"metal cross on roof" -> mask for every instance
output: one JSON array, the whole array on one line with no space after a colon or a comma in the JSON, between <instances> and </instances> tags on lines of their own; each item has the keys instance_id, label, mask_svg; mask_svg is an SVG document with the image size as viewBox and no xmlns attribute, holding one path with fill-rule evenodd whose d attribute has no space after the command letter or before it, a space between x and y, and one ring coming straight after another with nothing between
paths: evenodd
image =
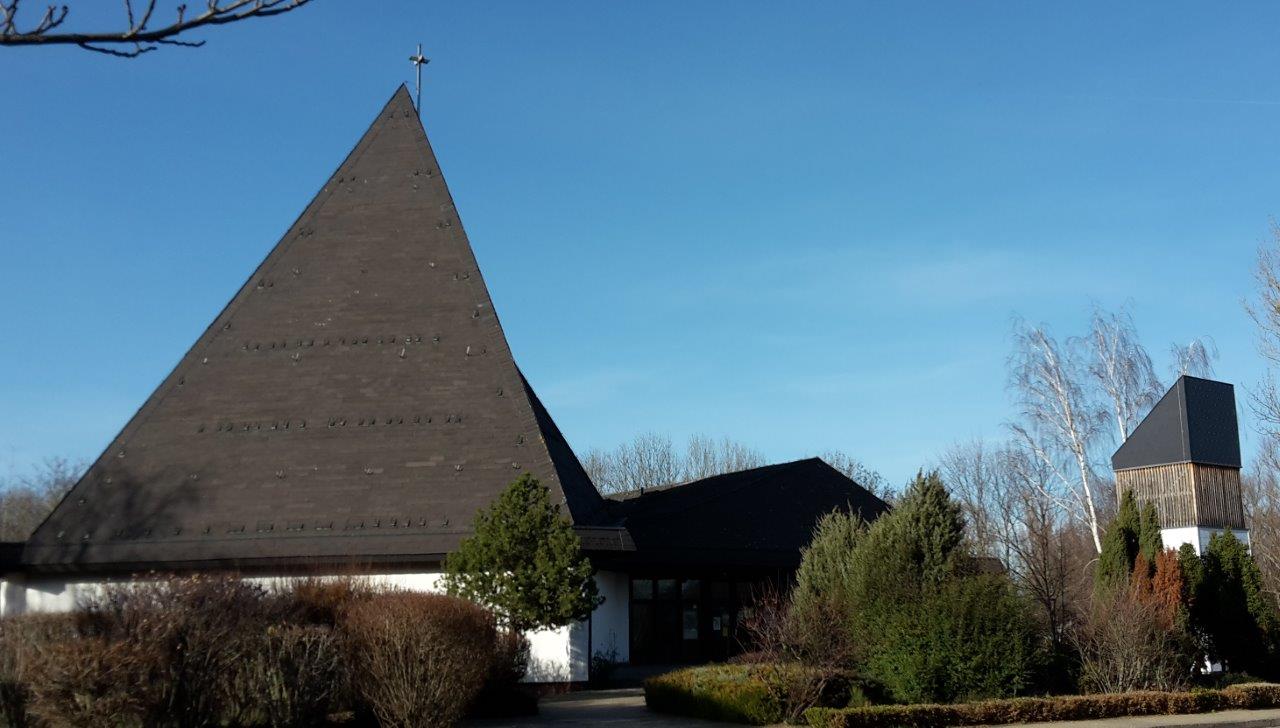
<instances>
[{"instance_id":1,"label":"metal cross on roof","mask_svg":"<svg viewBox=\"0 0 1280 728\"><path fill-rule=\"evenodd\" d=\"M420 94L421 96L421 74L422 66L429 63L429 59L424 56L422 52L422 45L418 44L416 54L408 58L415 65L416 73L415 100L416 109L421 113Z\"/></svg>"}]
</instances>

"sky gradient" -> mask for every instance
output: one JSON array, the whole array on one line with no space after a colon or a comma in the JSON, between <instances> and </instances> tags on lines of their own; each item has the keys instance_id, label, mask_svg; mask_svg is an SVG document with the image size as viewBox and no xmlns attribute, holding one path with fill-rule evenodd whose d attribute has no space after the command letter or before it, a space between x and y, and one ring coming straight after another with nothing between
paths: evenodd
<instances>
[{"instance_id":1,"label":"sky gradient","mask_svg":"<svg viewBox=\"0 0 1280 728\"><path fill-rule=\"evenodd\" d=\"M956 440L1002 436L1013 413L1004 381L1011 317L1047 322L1060 337L1081 333L1091 305L1128 306L1166 379L1170 342L1210 334L1221 352L1216 377L1249 388L1265 374L1242 301L1252 293L1252 263L1276 213L1280 142L1280 4L928 3L359 3L318 0L293 14L200 33L209 45L120 60L69 48L0 48L0 142L5 176L0 212L0 480L49 456L95 458L285 231L400 83L413 80L407 56L424 43L423 116L517 360L576 450L612 446L642 431L730 436L782 461L829 449L844 449L899 484ZM117 23L117 5L80 2L68 22ZM1246 454L1258 439L1244 427Z\"/></svg>"}]
</instances>

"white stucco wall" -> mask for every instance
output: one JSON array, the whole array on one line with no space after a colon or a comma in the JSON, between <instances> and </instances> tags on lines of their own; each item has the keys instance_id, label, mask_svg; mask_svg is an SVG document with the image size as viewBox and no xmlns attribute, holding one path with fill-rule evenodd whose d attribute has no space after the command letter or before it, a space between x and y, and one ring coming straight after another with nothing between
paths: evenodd
<instances>
[{"instance_id":1,"label":"white stucco wall","mask_svg":"<svg viewBox=\"0 0 1280 728\"><path fill-rule=\"evenodd\" d=\"M596 574L597 587L605 600L594 612L591 619L591 654L612 658L621 663L629 662L629 577L626 573L601 571Z\"/></svg>"},{"instance_id":2,"label":"white stucco wall","mask_svg":"<svg viewBox=\"0 0 1280 728\"><path fill-rule=\"evenodd\" d=\"M1191 544L1198 554L1203 554L1207 548L1212 534L1221 533L1224 529L1191 526L1187 527L1161 529L1161 535L1164 547L1177 550L1184 544ZM1245 530L1233 530L1234 535L1248 546L1250 543L1249 532Z\"/></svg>"},{"instance_id":3,"label":"white stucco wall","mask_svg":"<svg viewBox=\"0 0 1280 728\"><path fill-rule=\"evenodd\" d=\"M614 572L601 572L595 578L605 601L593 614L591 620L552 630L540 630L526 633L530 643L530 665L525 680L529 682L575 682L587 680L591 652L608 651L612 644L616 644L620 660L626 661L628 638L628 584L626 575ZM56 576L25 577L19 574L0 577L0 616L69 611L84 600L98 594L105 585L126 579L72 579ZM377 585L419 591L438 591L439 572L365 574L361 577ZM284 574L245 577L251 581L270 586L308 577Z\"/></svg>"}]
</instances>

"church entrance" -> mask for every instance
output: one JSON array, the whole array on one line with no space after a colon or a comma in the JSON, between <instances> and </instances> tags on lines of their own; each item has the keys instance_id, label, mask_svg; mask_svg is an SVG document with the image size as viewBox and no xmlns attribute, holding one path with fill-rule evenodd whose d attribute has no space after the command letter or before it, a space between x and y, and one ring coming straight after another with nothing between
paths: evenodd
<instances>
[{"instance_id":1,"label":"church entrance","mask_svg":"<svg viewBox=\"0 0 1280 728\"><path fill-rule=\"evenodd\" d=\"M752 597L761 582L720 578L632 577L630 587L630 660L632 664L671 664L722 661L742 651L741 621L750 607Z\"/></svg>"}]
</instances>

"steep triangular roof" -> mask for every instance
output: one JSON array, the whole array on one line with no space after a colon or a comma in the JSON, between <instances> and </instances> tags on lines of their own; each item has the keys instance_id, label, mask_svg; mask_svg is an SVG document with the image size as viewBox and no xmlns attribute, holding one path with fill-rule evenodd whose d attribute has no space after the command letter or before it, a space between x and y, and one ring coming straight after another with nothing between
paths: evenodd
<instances>
[{"instance_id":1,"label":"steep triangular roof","mask_svg":"<svg viewBox=\"0 0 1280 728\"><path fill-rule=\"evenodd\" d=\"M68 569L284 562L419 560L449 552L466 533L474 515L520 473L530 471L546 483L577 527L606 525L603 502L513 359L454 204L407 90L402 86L280 242L32 538L25 549L24 562L35 567Z\"/></svg>"},{"instance_id":2,"label":"steep triangular roof","mask_svg":"<svg viewBox=\"0 0 1280 728\"><path fill-rule=\"evenodd\" d=\"M1186 462L1238 468L1242 466L1234 392L1232 384L1184 375L1180 377L1152 409L1112 457L1113 470L1120 470Z\"/></svg>"}]
</instances>

